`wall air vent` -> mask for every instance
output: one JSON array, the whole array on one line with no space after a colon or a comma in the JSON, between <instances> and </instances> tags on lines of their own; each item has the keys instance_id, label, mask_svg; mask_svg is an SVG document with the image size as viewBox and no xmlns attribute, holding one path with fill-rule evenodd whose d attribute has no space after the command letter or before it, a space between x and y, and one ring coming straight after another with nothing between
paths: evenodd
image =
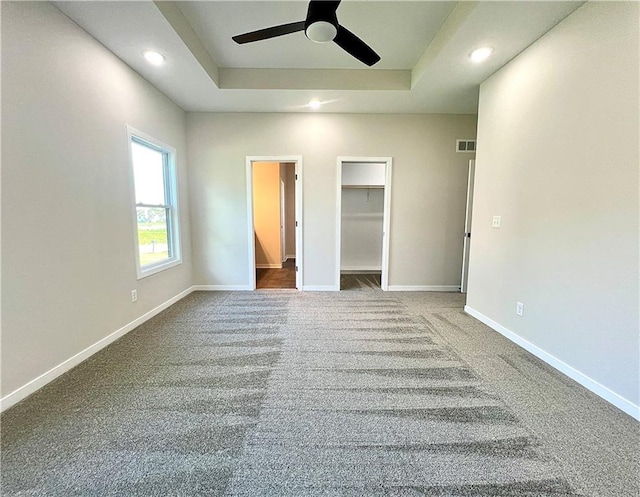
<instances>
[{"instance_id":1,"label":"wall air vent","mask_svg":"<svg viewBox=\"0 0 640 497\"><path fill-rule=\"evenodd\" d=\"M456 152L461 153L476 153L476 140L458 139L456 142Z\"/></svg>"}]
</instances>

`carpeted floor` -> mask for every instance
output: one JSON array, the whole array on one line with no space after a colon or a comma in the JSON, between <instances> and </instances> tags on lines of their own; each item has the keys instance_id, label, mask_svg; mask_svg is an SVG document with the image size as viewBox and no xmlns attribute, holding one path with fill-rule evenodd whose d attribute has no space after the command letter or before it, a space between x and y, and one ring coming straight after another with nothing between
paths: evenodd
<instances>
[{"instance_id":1,"label":"carpeted floor","mask_svg":"<svg viewBox=\"0 0 640 497\"><path fill-rule=\"evenodd\" d=\"M355 292L321 293L275 290L267 292L195 292L2 415L2 495L101 496L454 496L637 496L640 440L638 423L463 313L462 294Z\"/></svg>"}]
</instances>

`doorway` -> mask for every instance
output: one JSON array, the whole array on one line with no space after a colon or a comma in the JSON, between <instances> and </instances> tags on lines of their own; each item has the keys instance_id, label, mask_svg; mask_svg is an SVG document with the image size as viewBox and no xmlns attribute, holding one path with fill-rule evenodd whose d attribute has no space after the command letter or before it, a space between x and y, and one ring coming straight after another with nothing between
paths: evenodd
<instances>
[{"instance_id":1,"label":"doorway","mask_svg":"<svg viewBox=\"0 0 640 497\"><path fill-rule=\"evenodd\" d=\"M336 257L336 289L364 289L377 288L388 291L391 178L392 159L388 157L382 158L338 157Z\"/></svg>"},{"instance_id":2,"label":"doorway","mask_svg":"<svg viewBox=\"0 0 640 497\"><path fill-rule=\"evenodd\" d=\"M249 241L249 269L250 285L252 289L277 288L302 289L302 158L298 156L278 156L274 157L246 157L248 235Z\"/></svg>"}]
</instances>

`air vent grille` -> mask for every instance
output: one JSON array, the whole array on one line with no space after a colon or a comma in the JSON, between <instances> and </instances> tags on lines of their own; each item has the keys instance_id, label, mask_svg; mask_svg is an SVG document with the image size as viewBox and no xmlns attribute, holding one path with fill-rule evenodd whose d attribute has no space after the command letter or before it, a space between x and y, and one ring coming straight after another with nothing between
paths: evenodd
<instances>
[{"instance_id":1,"label":"air vent grille","mask_svg":"<svg viewBox=\"0 0 640 497\"><path fill-rule=\"evenodd\" d=\"M456 152L461 153L476 153L476 140L458 139L456 142Z\"/></svg>"}]
</instances>

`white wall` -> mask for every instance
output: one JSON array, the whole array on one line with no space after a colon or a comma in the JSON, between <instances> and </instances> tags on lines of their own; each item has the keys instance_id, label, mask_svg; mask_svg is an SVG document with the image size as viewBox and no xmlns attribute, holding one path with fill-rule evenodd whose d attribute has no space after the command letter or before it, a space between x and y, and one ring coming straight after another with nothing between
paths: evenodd
<instances>
[{"instance_id":1,"label":"white wall","mask_svg":"<svg viewBox=\"0 0 640 497\"><path fill-rule=\"evenodd\" d=\"M384 186L386 178L386 162L379 163L371 162L367 163L349 162L343 162L342 167L342 186Z\"/></svg>"},{"instance_id":2,"label":"white wall","mask_svg":"<svg viewBox=\"0 0 640 497\"><path fill-rule=\"evenodd\" d=\"M342 162L341 225L341 252L340 259L341 271L380 271L382 267L382 259L384 203L384 187L386 176L386 163L370 163ZM363 188L361 187L377 185L382 188Z\"/></svg>"},{"instance_id":3,"label":"white wall","mask_svg":"<svg viewBox=\"0 0 640 497\"><path fill-rule=\"evenodd\" d=\"M639 401L639 216L639 83L639 3L595 2L583 6L481 86L473 225L467 306L530 345L533 350L560 366L591 388L631 413ZM502 228L491 229L492 215L502 215ZM515 315L516 300L526 304L522 318Z\"/></svg>"},{"instance_id":4,"label":"white wall","mask_svg":"<svg viewBox=\"0 0 640 497\"><path fill-rule=\"evenodd\" d=\"M245 163L245 156L302 155L304 172L304 286L329 289L335 287L336 261L336 210L337 156L393 156L394 172L391 205L390 285L459 285L460 278L468 154L455 154L455 138L475 136L476 115L373 115L351 114L239 114L187 113L190 191L193 225L194 283L208 285L248 285L250 274L246 267L248 258Z\"/></svg>"},{"instance_id":5,"label":"white wall","mask_svg":"<svg viewBox=\"0 0 640 497\"><path fill-rule=\"evenodd\" d=\"M382 267L383 223L384 205L384 188L370 189L363 189L343 188L342 192L341 213L341 257L340 262L342 271L380 271Z\"/></svg>"},{"instance_id":6,"label":"white wall","mask_svg":"<svg viewBox=\"0 0 640 497\"><path fill-rule=\"evenodd\" d=\"M42 2L2 3L2 396L9 394L191 286L190 234L185 161L185 113L49 3ZM183 264L137 282L136 278L133 220L125 123L177 148ZM131 289L138 289L139 302L131 303Z\"/></svg>"}]
</instances>

